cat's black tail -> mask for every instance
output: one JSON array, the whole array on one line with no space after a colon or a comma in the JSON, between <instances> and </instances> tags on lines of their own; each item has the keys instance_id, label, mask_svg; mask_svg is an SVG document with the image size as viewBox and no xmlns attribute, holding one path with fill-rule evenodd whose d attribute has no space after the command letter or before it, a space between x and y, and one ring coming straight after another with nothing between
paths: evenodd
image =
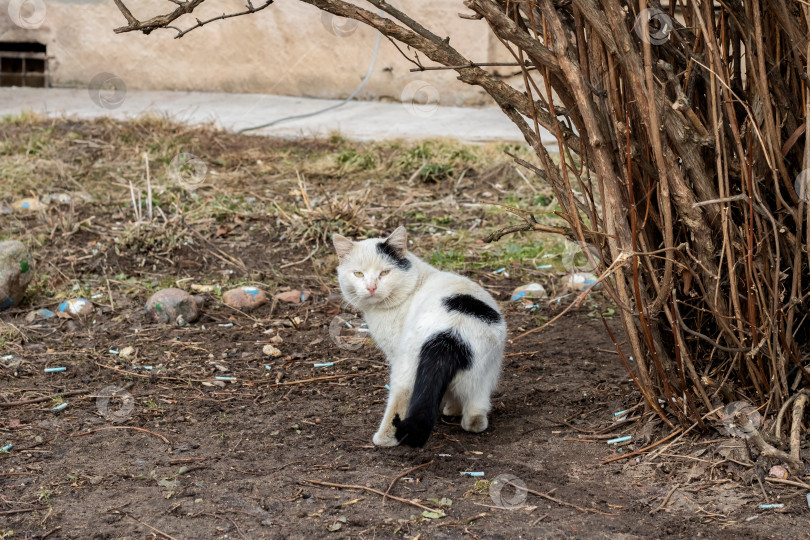
<instances>
[{"instance_id":1,"label":"cat's black tail","mask_svg":"<svg viewBox=\"0 0 810 540\"><path fill-rule=\"evenodd\" d=\"M468 369L472 363L472 353L468 344L454 331L448 330L436 334L426 341L421 348L414 389L405 420L395 416L393 423L396 428L396 438L402 444L414 447L421 447L426 443L435 424L442 398L458 370Z\"/></svg>"}]
</instances>

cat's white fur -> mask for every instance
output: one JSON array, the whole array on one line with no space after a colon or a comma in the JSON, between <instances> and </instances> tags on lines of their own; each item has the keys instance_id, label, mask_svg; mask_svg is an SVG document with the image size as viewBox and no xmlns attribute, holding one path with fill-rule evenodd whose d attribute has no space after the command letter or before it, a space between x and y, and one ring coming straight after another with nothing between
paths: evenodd
<instances>
[{"instance_id":1,"label":"cat's white fur","mask_svg":"<svg viewBox=\"0 0 810 540\"><path fill-rule=\"evenodd\" d=\"M386 239L368 239L356 242L335 234L332 240L339 256L338 278L344 298L353 306L362 311L376 345L384 352L390 365L390 391L384 416L378 430L373 437L374 445L393 446L398 444L393 423L396 414L404 420L412 394L422 345L430 337L444 330L453 329L472 349L472 364L469 369L458 371L444 396L441 409L446 416L462 416L461 426L467 431L480 432L487 428L491 394L495 389L500 373L507 326L502 319L494 324L454 311L448 312L441 299L453 294L469 294L499 312L497 303L484 289L470 280L455 273L438 270L407 250L407 235L404 227L399 227ZM412 266L407 270L401 269L377 251L377 244L385 241L400 249ZM362 277L355 276L355 272L362 272ZM380 276L387 269L389 274Z\"/></svg>"}]
</instances>

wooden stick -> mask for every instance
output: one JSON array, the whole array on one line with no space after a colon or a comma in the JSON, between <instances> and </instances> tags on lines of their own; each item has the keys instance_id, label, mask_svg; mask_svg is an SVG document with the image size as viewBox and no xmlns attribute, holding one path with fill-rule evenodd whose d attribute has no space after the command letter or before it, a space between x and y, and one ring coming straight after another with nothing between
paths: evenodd
<instances>
[{"instance_id":1,"label":"wooden stick","mask_svg":"<svg viewBox=\"0 0 810 540\"><path fill-rule=\"evenodd\" d=\"M672 495L680 486L679 484L675 484L670 490L667 494L662 501L660 505L650 512L650 515L653 515L664 508L667 503Z\"/></svg>"},{"instance_id":2,"label":"wooden stick","mask_svg":"<svg viewBox=\"0 0 810 540\"><path fill-rule=\"evenodd\" d=\"M170 380L174 380L186 383L191 382L210 382L216 379L211 378L207 379L186 379L177 377L150 375L128 372L118 368L95 362L95 364L101 367L129 375L144 378L150 378L154 377L158 379ZM358 373L354 374L342 374L325 376L285 382L267 384L267 386L284 386L329 380L345 378L350 378L369 374L365 373ZM263 380L243 379L234 379L234 381L240 381L258 384L264 384Z\"/></svg>"},{"instance_id":3,"label":"wooden stick","mask_svg":"<svg viewBox=\"0 0 810 540\"><path fill-rule=\"evenodd\" d=\"M505 479L505 483L514 487L519 490L524 490L535 495L560 505L573 508L584 513L593 513L610 516L615 515L601 511L597 509L581 507L565 501L561 500L546 493L544 493L521 486L519 486Z\"/></svg>"},{"instance_id":4,"label":"wooden stick","mask_svg":"<svg viewBox=\"0 0 810 540\"><path fill-rule=\"evenodd\" d=\"M114 508L107 511L118 513L125 515L130 518L145 526L159 535L169 540L178 540L173 537L146 523L138 518L127 512L118 508Z\"/></svg>"},{"instance_id":5,"label":"wooden stick","mask_svg":"<svg viewBox=\"0 0 810 540\"><path fill-rule=\"evenodd\" d=\"M669 435L653 444L636 451L621 455L610 458L601 462L600 465L604 465L611 462L629 458L630 457L643 453L663 443L677 435L684 430L682 428L678 428Z\"/></svg>"},{"instance_id":6,"label":"wooden stick","mask_svg":"<svg viewBox=\"0 0 810 540\"><path fill-rule=\"evenodd\" d=\"M53 394L49 396L28 399L10 402L0 402L0 407L12 407L38 403L51 400L57 397L68 397L90 393L90 390L84 389L86 390L78 390L61 393Z\"/></svg>"},{"instance_id":7,"label":"wooden stick","mask_svg":"<svg viewBox=\"0 0 810 540\"><path fill-rule=\"evenodd\" d=\"M171 444L169 440L165 437L161 435L146 429L138 427L132 426L107 426L98 428L77 434L70 435L73 437L79 437L87 435L93 433L105 430L115 430L124 429L135 430L147 433L157 437L167 444Z\"/></svg>"},{"instance_id":8,"label":"wooden stick","mask_svg":"<svg viewBox=\"0 0 810 540\"><path fill-rule=\"evenodd\" d=\"M307 379L284 382L276 383L269 384L268 386L284 386L291 385L302 384L310 382L315 382L325 380L329 380L354 377L367 374L357 373L359 374L346 374L334 375L318 377Z\"/></svg>"},{"instance_id":9,"label":"wooden stick","mask_svg":"<svg viewBox=\"0 0 810 540\"><path fill-rule=\"evenodd\" d=\"M392 489L398 480L410 473L421 468L431 465L435 460L430 461L416 466L406 470L393 479L383 496L383 506L385 503L386 497L388 497Z\"/></svg>"},{"instance_id":10,"label":"wooden stick","mask_svg":"<svg viewBox=\"0 0 810 540\"><path fill-rule=\"evenodd\" d=\"M767 477L765 480L768 482L783 484L799 487L810 490L810 484L793 480L782 479L780 478Z\"/></svg>"},{"instance_id":11,"label":"wooden stick","mask_svg":"<svg viewBox=\"0 0 810 540\"><path fill-rule=\"evenodd\" d=\"M34 507L36 508L22 509L8 510L4 511L0 511L0 515L10 515L20 513L30 512L34 511L47 510L49 507Z\"/></svg>"},{"instance_id":12,"label":"wooden stick","mask_svg":"<svg viewBox=\"0 0 810 540\"><path fill-rule=\"evenodd\" d=\"M806 391L801 391L796 398L793 407L793 414L790 441L790 454L794 461L800 463L799 470L804 470L804 465L802 461L800 453L802 420L806 403L808 399L808 395Z\"/></svg>"},{"instance_id":13,"label":"wooden stick","mask_svg":"<svg viewBox=\"0 0 810 540\"><path fill-rule=\"evenodd\" d=\"M438 513L444 515L443 511L428 507L414 501L409 500L392 495L387 495L381 491L366 486L358 485L348 485L305 479L304 481L312 484L338 488L345 489L350 489L363 490L387 497L400 502L414 506L432 513Z\"/></svg>"}]
</instances>

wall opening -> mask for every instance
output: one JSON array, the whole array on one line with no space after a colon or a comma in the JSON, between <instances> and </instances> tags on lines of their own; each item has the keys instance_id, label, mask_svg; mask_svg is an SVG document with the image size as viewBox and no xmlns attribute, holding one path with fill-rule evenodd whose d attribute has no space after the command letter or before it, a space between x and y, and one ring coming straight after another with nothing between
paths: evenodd
<instances>
[{"instance_id":1,"label":"wall opening","mask_svg":"<svg viewBox=\"0 0 810 540\"><path fill-rule=\"evenodd\" d=\"M34 42L0 42L0 87L18 86L23 87L49 87L46 45Z\"/></svg>"}]
</instances>

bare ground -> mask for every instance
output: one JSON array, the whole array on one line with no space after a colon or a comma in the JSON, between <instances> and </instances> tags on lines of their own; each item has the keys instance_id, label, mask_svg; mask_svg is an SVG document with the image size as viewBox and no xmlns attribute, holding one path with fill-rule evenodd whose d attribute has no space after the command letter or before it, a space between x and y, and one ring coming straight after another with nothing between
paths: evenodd
<instances>
[{"instance_id":1,"label":"bare ground","mask_svg":"<svg viewBox=\"0 0 810 540\"><path fill-rule=\"evenodd\" d=\"M664 439L672 433L636 407L626 422L615 422L613 412L634 407L641 401L597 315L604 313L617 336L621 335L607 302L597 294L541 332L518 337L567 307L570 296L531 309L507 300L515 285L535 279L559 297L560 268L535 269L554 241L527 237L501 247L481 245L480 238L509 219L478 204L482 199L528 205L543 197L543 186L530 186L490 149L462 150L446 142L430 148L361 146L341 140L290 142L188 129L153 120L130 123L23 120L1 123L3 196L7 204L31 193L71 192L73 204L51 206L39 212L0 214L0 236L24 239L35 258L38 276L21 308L1 314L0 446L13 445L0 459L0 537L27 538L696 538L795 538L807 536L805 490L767 481L768 464L751 455L744 442L709 432L670 438L652 449L604 464ZM336 346L328 327L341 309L334 273L335 260L325 244L329 233L376 234L400 222L410 229L417 254L476 279L500 300L511 332L503 376L487 432L475 435L462 431L455 418L442 418L425 449L377 449L370 443L386 398L384 358L369 345L351 352ZM249 282L274 293L292 288L312 291L303 304L269 303L247 314L228 309L213 298L199 321L185 328L162 326L145 321L141 309L149 294L161 287L207 284L226 289ZM142 152L150 152L156 203L167 217L135 225L128 182L145 192ZM94 299L95 315L85 322L57 318L27 322L26 313L77 295ZM196 192L168 181L169 162L178 151L192 152L211 167ZM532 491L522 494L493 480L506 474ZM105 418L104 398L118 387L130 397L112 400ZM272 359L261 352L273 337L283 355ZM608 445L608 438L631 434L630 442ZM782 509L757 509L762 503L782 503ZM44 367L66 366L64 372L44 373ZM112 352L134 347L130 359Z\"/></svg>"}]
</instances>

